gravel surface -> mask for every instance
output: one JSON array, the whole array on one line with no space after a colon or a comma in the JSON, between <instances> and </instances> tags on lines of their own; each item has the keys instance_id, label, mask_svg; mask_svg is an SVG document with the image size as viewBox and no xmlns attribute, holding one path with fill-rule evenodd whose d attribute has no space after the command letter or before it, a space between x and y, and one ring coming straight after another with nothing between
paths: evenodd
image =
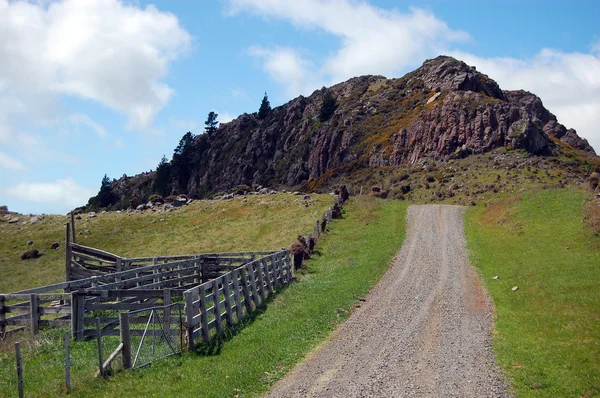
<instances>
[{"instance_id":1,"label":"gravel surface","mask_svg":"<svg viewBox=\"0 0 600 398\"><path fill-rule=\"evenodd\" d=\"M311 353L308 358L277 384L267 396L272 397L508 397L491 351L492 306L475 272L468 262L463 226L463 207L440 205L412 206L408 210L406 239L389 270L350 317L333 335L330 340Z\"/></svg>"}]
</instances>

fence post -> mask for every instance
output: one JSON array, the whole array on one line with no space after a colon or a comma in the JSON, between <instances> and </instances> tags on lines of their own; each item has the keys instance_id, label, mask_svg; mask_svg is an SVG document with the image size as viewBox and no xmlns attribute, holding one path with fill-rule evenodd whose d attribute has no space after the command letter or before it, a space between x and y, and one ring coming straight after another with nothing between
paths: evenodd
<instances>
[{"instance_id":1,"label":"fence post","mask_svg":"<svg viewBox=\"0 0 600 398\"><path fill-rule=\"evenodd\" d=\"M240 293L240 289L238 277L239 275L239 270L235 268L232 272L232 281L234 292L234 300L236 307L236 313L238 321L242 319L243 315L243 310L241 306Z\"/></svg>"},{"instance_id":2,"label":"fence post","mask_svg":"<svg viewBox=\"0 0 600 398\"><path fill-rule=\"evenodd\" d=\"M84 340L84 331L85 301L85 296L80 294L76 291L71 293L71 318L72 332L75 340L80 341Z\"/></svg>"},{"instance_id":3,"label":"fence post","mask_svg":"<svg viewBox=\"0 0 600 398\"><path fill-rule=\"evenodd\" d=\"M246 274L245 266L241 266L239 270L241 281L242 292L244 297L244 302L246 309L247 314L250 314L252 311L252 304L250 296L250 294L248 286L248 280Z\"/></svg>"},{"instance_id":4,"label":"fence post","mask_svg":"<svg viewBox=\"0 0 600 398\"><path fill-rule=\"evenodd\" d=\"M193 322L193 293L187 290L184 294L185 305L186 323L187 334L188 348L191 352L194 348L194 338L193 333L194 329Z\"/></svg>"},{"instance_id":5,"label":"fence post","mask_svg":"<svg viewBox=\"0 0 600 398\"><path fill-rule=\"evenodd\" d=\"M67 392L70 392L71 385L70 380L70 332L66 331L64 336L65 348L65 384Z\"/></svg>"},{"instance_id":6,"label":"fence post","mask_svg":"<svg viewBox=\"0 0 600 398\"><path fill-rule=\"evenodd\" d=\"M170 331L171 325L171 306L170 308L171 300L171 289L168 288L163 290L163 295L164 317L164 322L166 330L166 331Z\"/></svg>"},{"instance_id":7,"label":"fence post","mask_svg":"<svg viewBox=\"0 0 600 398\"><path fill-rule=\"evenodd\" d=\"M209 335L208 322L206 302L206 288L205 284L199 285L199 299L200 307L202 335L204 340L207 344L210 340Z\"/></svg>"},{"instance_id":8,"label":"fence post","mask_svg":"<svg viewBox=\"0 0 600 398\"><path fill-rule=\"evenodd\" d=\"M122 360L124 369L131 369L132 364L131 361L131 348L130 337L129 318L129 314L125 312L121 312L119 315L120 331L120 340L123 345L122 352Z\"/></svg>"},{"instance_id":9,"label":"fence post","mask_svg":"<svg viewBox=\"0 0 600 398\"><path fill-rule=\"evenodd\" d=\"M68 222L66 225L66 235L65 244L66 256L65 267L66 265L65 281L71 281L72 279L71 265L72 259L72 250L70 240L70 225Z\"/></svg>"},{"instance_id":10,"label":"fence post","mask_svg":"<svg viewBox=\"0 0 600 398\"><path fill-rule=\"evenodd\" d=\"M231 295L230 287L231 279L231 273L226 273L223 277L223 293L225 298L226 316L228 326L233 326L233 315L231 301L232 300Z\"/></svg>"},{"instance_id":11,"label":"fence post","mask_svg":"<svg viewBox=\"0 0 600 398\"><path fill-rule=\"evenodd\" d=\"M283 255L284 263L287 265L288 269L288 282L292 281L290 280L295 280L295 273L294 266L292 266L290 259L290 253L288 250L284 250L282 254Z\"/></svg>"},{"instance_id":12,"label":"fence post","mask_svg":"<svg viewBox=\"0 0 600 398\"><path fill-rule=\"evenodd\" d=\"M101 326L100 318L98 317L97 316L96 321L97 339L98 353L99 365L100 375L104 377L105 375L103 363L102 343Z\"/></svg>"},{"instance_id":13,"label":"fence post","mask_svg":"<svg viewBox=\"0 0 600 398\"><path fill-rule=\"evenodd\" d=\"M218 335L223 331L222 325L221 310L220 300L219 287L218 279L214 279L212 282L212 286L213 292L212 291L213 301L214 307L213 308L215 319L215 324Z\"/></svg>"},{"instance_id":14,"label":"fence post","mask_svg":"<svg viewBox=\"0 0 600 398\"><path fill-rule=\"evenodd\" d=\"M16 341L15 346L16 362L16 366L18 381L18 388L19 398L24 398L23 383L22 367L21 358L20 343Z\"/></svg>"},{"instance_id":15,"label":"fence post","mask_svg":"<svg viewBox=\"0 0 600 398\"><path fill-rule=\"evenodd\" d=\"M0 295L0 335L3 336L6 330L6 318L5 311L6 313L5 303L5 299L4 295Z\"/></svg>"},{"instance_id":16,"label":"fence post","mask_svg":"<svg viewBox=\"0 0 600 398\"><path fill-rule=\"evenodd\" d=\"M30 294L30 302L31 324L31 329L33 334L36 335L39 333L39 296L36 294Z\"/></svg>"},{"instance_id":17,"label":"fence post","mask_svg":"<svg viewBox=\"0 0 600 398\"><path fill-rule=\"evenodd\" d=\"M75 243L76 243L76 232L75 221L75 217L73 211L71 213L71 224L72 242Z\"/></svg>"}]
</instances>

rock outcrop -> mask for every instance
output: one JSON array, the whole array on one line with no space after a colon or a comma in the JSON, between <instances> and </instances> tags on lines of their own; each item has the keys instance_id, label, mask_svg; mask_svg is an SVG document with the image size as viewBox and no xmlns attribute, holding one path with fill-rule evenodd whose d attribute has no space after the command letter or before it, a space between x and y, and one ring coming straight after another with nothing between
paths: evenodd
<instances>
[{"instance_id":1,"label":"rock outcrop","mask_svg":"<svg viewBox=\"0 0 600 398\"><path fill-rule=\"evenodd\" d=\"M497 148L522 149L534 155L547 156L561 150L558 142L595 156L593 148L573 130L565 127L544 107L539 97L526 91L502 91L497 83L471 66L450 57L441 56L427 61L418 69L398 79L387 79L382 76L360 76L328 88L318 90L308 97L301 96L273 110L262 120L255 114L244 114L228 123L222 124L215 133L195 136L185 176L172 176L166 194L185 194L190 198L203 197L219 191L227 191L238 184L294 187L306 183L309 189L324 183L332 176L352 173L362 168L414 164L424 158L440 160L487 152ZM139 176L122 178L112 184L111 191L133 205L142 204L152 192L154 173L145 173ZM324 100L329 101L327 112L322 111ZM331 97L336 101L332 108Z\"/></svg>"}]
</instances>

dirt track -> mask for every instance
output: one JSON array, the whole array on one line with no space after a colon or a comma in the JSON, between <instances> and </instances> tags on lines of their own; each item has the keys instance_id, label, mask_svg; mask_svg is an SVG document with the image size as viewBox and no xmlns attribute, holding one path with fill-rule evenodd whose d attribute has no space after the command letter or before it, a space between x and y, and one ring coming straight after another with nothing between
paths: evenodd
<instances>
[{"instance_id":1,"label":"dirt track","mask_svg":"<svg viewBox=\"0 0 600 398\"><path fill-rule=\"evenodd\" d=\"M329 341L320 347L275 386L267 396L272 397L507 397L494 362L494 357L490 348L491 306L475 272L468 263L463 227L462 207L434 205L430 206L411 206L408 212L406 240L386 274L361 305L339 329Z\"/></svg>"}]
</instances>

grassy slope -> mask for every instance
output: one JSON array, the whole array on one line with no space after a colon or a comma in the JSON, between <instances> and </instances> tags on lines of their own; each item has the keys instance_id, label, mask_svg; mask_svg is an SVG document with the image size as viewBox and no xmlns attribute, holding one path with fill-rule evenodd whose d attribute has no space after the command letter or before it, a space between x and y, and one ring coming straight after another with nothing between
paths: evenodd
<instances>
[{"instance_id":1,"label":"grassy slope","mask_svg":"<svg viewBox=\"0 0 600 398\"><path fill-rule=\"evenodd\" d=\"M302 197L284 193L276 195L260 196L248 196L246 203L240 198L229 201L197 201L191 205L169 213L135 213L130 215L113 213L100 214L95 218L84 218L76 223L77 232L91 231L89 235L84 234L77 237L77 243L100 248L123 256L143 256L253 250L272 250L282 247L289 247L297 234L305 234L313 230L315 222L334 201L329 195L312 195L315 204L305 207ZM37 224L8 224L7 220L0 216L0 292L9 292L64 281L64 223L68 222L66 216L47 216ZM25 244L29 239L34 241L33 248L41 250L50 246L55 240L62 244L58 250L48 250L39 259L23 261L19 256L30 247Z\"/></svg>"},{"instance_id":2,"label":"grassy slope","mask_svg":"<svg viewBox=\"0 0 600 398\"><path fill-rule=\"evenodd\" d=\"M406 202L382 201L366 197L354 199L347 204L344 219L334 221L327 237L319 243L319 253L310 261L308 269L299 274L298 282L285 289L268 304L266 310L247 320L243 328L238 328L231 333L234 337L209 347L201 347L202 354L189 354L164 360L147 369L118 373L108 380L90 378L95 365L95 343L76 343L73 354L74 362L80 366L74 371L73 396L178 396L183 395L208 397L257 396L265 391L316 346L348 316L353 307L382 276L404 239ZM30 371L28 387L32 395L56 395L61 393L60 352L59 335L55 334L55 344L42 344L26 369L37 368L46 360L54 364L43 377ZM7 391L15 391L13 358L9 353L0 356L0 381L7 382ZM47 388L39 387L46 382Z\"/></svg>"},{"instance_id":3,"label":"grassy slope","mask_svg":"<svg viewBox=\"0 0 600 398\"><path fill-rule=\"evenodd\" d=\"M486 208L472 208L468 213L466 224L467 239L473 263L479 270L492 297L497 311L496 332L494 347L499 364L509 376L519 397L588 397L600 395L600 241L582 221L582 209L588 193L580 190L550 190L530 192L512 200L505 200ZM518 285L519 291L513 292L511 288ZM498 274L499 280L491 279Z\"/></svg>"}]
</instances>

